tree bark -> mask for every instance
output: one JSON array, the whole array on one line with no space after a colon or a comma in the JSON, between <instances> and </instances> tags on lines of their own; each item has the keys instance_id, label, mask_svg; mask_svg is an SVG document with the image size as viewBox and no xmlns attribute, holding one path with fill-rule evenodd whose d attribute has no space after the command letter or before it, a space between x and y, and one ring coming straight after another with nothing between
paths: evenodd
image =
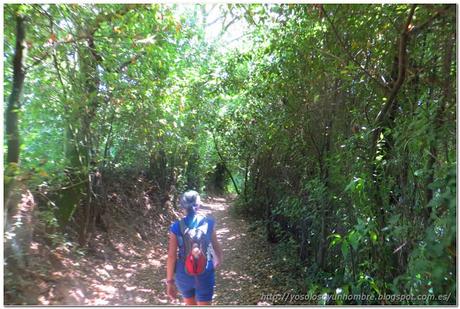
<instances>
[{"instance_id":1,"label":"tree bark","mask_svg":"<svg viewBox=\"0 0 460 309\"><path fill-rule=\"evenodd\" d=\"M9 99L5 117L6 123L6 133L8 150L7 157L7 163L19 163L20 145L20 141L18 123L18 113L21 106L21 102L25 77L25 67L24 67L26 47L25 38L26 31L25 30L25 17L19 14L16 18L16 46L13 64L13 88Z\"/></svg>"},{"instance_id":2,"label":"tree bark","mask_svg":"<svg viewBox=\"0 0 460 309\"><path fill-rule=\"evenodd\" d=\"M376 154L376 148L378 140L380 134L383 130L383 125L387 119L389 113L394 107L397 95L399 91L402 86L406 76L407 62L407 47L410 36L409 29L409 25L411 24L416 7L415 3L411 8L410 12L403 29L402 30L398 42L398 50L397 55L398 63L397 72L397 77L392 86L387 98L386 104L383 107L378 114L375 120L376 128L375 126L372 139L371 152L372 154L371 159L373 160Z\"/></svg>"}]
</instances>

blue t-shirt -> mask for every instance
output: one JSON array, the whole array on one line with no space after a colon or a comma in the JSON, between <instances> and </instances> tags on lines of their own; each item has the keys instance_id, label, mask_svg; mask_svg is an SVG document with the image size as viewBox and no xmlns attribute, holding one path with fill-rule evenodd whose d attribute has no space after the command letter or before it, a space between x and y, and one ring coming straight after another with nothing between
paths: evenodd
<instances>
[{"instance_id":1,"label":"blue t-shirt","mask_svg":"<svg viewBox=\"0 0 460 309\"><path fill-rule=\"evenodd\" d=\"M183 240L182 235L180 229L180 220L176 220L170 227L170 232L175 233L178 243L179 250L178 251L178 256L176 264L176 280L178 275L181 277L192 277L185 272L184 261L185 252L185 247L183 244ZM209 243L212 243L212 234L214 229L215 223L214 219L200 215L194 212L188 214L184 217L186 226L190 228L195 228L201 225L205 219L208 223L208 228L206 236L208 239ZM212 272L214 269L214 267L211 254L211 258L208 260L205 273Z\"/></svg>"}]
</instances>

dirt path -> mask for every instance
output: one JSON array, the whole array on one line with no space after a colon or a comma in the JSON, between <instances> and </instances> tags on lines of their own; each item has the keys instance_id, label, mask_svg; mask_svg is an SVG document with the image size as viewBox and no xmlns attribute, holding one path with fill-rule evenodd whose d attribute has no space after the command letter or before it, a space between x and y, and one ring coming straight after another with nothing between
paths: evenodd
<instances>
[{"instance_id":1,"label":"dirt path","mask_svg":"<svg viewBox=\"0 0 460 309\"><path fill-rule=\"evenodd\" d=\"M266 293L270 279L269 259L266 252L263 239L259 239L257 234L249 231L249 224L244 220L235 218L229 214L230 203L223 198L214 198L206 201L200 211L215 218L217 236L222 246L224 254L224 262L220 268L216 270L216 286L213 304L220 305L259 304L262 293ZM123 300L116 300L110 301L106 304L120 305L146 304L167 304L168 300L162 282L166 275L167 242L165 237L155 247L145 251L145 258L133 259L129 268L124 269L134 271L124 273L127 282L120 287L121 296L125 296ZM267 269L261 273L259 269ZM168 234L162 231L163 235Z\"/></svg>"},{"instance_id":2,"label":"dirt path","mask_svg":"<svg viewBox=\"0 0 460 309\"><path fill-rule=\"evenodd\" d=\"M161 305L171 304L165 293L164 281L166 273L168 222L166 220L153 239L145 240L138 234L130 232L120 233L121 229L117 229L116 239L110 247L101 239L96 239L95 245L89 253L78 258L68 253L68 248L62 248L46 255L46 250L38 248L32 263L36 265L44 265L43 271L30 273L34 280L27 279L27 284L23 285L20 295L27 295L17 304L68 305ZM261 301L261 293L270 293L273 289L271 279L273 269L269 255L265 247L266 243L260 234L252 231L248 222L230 215L230 202L222 198L213 198L206 200L200 211L215 218L216 222L216 232L224 253L224 262L216 271L216 285L213 305L246 305L267 304Z\"/></svg>"},{"instance_id":3,"label":"dirt path","mask_svg":"<svg viewBox=\"0 0 460 309\"><path fill-rule=\"evenodd\" d=\"M224 198L216 198L203 205L203 211L216 219L216 232L224 253L224 262L220 269L216 270L216 282L215 295L213 303L219 305L253 305L260 304L262 293L267 293L270 289L270 278L272 269L269 256L265 247L265 240L259 235L250 231L250 226L248 222L242 219L236 218L230 215L229 210L230 205Z\"/></svg>"}]
</instances>

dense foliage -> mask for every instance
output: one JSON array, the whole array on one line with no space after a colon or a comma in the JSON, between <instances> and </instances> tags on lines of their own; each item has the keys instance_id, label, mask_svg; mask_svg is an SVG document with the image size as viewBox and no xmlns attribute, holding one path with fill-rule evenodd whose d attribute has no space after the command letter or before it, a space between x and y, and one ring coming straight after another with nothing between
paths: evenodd
<instances>
[{"instance_id":1,"label":"dense foliage","mask_svg":"<svg viewBox=\"0 0 460 309\"><path fill-rule=\"evenodd\" d=\"M240 214L263 224L269 242L276 243L274 258L287 275L273 279L299 293L338 295L365 294L376 296L373 301L334 301L340 303L391 304L393 300L377 300L378 296L393 294L429 295L437 297L394 302L406 304L446 304L438 295L450 295L449 303L456 303L456 12L454 5L373 4L369 5L215 5L223 20L222 36L235 20L247 24L246 43L232 49L207 39L206 30L211 23L206 6L128 5L9 5L5 6L5 107L12 90L16 32L19 17L25 16L27 54L23 100L14 110L19 117L20 163L9 161L5 174L5 188L21 179L53 201L47 204L62 226L80 211L80 242L83 246L91 236L99 214L97 188L107 171L133 171L150 177L163 197L162 204L176 199L177 193L188 187L209 193L236 192L239 197L236 206Z\"/></svg>"}]
</instances>

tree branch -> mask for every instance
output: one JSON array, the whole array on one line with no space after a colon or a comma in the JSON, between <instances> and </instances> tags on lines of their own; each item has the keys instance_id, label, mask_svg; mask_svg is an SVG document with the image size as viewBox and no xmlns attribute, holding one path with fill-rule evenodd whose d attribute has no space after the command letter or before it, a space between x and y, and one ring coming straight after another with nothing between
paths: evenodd
<instances>
[{"instance_id":1,"label":"tree branch","mask_svg":"<svg viewBox=\"0 0 460 309\"><path fill-rule=\"evenodd\" d=\"M446 6L443 10L437 11L434 15L429 18L424 22L418 26L416 26L410 30L409 34L414 36L418 34L423 30L431 25L435 20L449 11L449 5L446 5Z\"/></svg>"},{"instance_id":2,"label":"tree branch","mask_svg":"<svg viewBox=\"0 0 460 309\"><path fill-rule=\"evenodd\" d=\"M379 86L386 91L388 91L389 90L387 86L381 82L369 72L364 68L361 65L355 58L348 49L346 45L339 34L337 29L334 24L330 19L328 15L325 10L323 5L321 5L320 8L321 10L323 15L331 26L332 29L337 39L348 57L354 64L358 66L359 69Z\"/></svg>"},{"instance_id":3,"label":"tree branch","mask_svg":"<svg viewBox=\"0 0 460 309\"><path fill-rule=\"evenodd\" d=\"M383 107L378 114L375 120L376 127L374 131L372 142L372 153L375 154L375 147L377 143L378 138L382 130L381 126L385 120L389 110L392 108L396 98L396 96L402 85L404 81L406 73L407 63L407 47L409 36L409 26L412 21L416 6L416 4L413 4L410 11L407 19L402 30L399 38L398 61L398 73L397 78L387 98L386 104Z\"/></svg>"}]
</instances>

